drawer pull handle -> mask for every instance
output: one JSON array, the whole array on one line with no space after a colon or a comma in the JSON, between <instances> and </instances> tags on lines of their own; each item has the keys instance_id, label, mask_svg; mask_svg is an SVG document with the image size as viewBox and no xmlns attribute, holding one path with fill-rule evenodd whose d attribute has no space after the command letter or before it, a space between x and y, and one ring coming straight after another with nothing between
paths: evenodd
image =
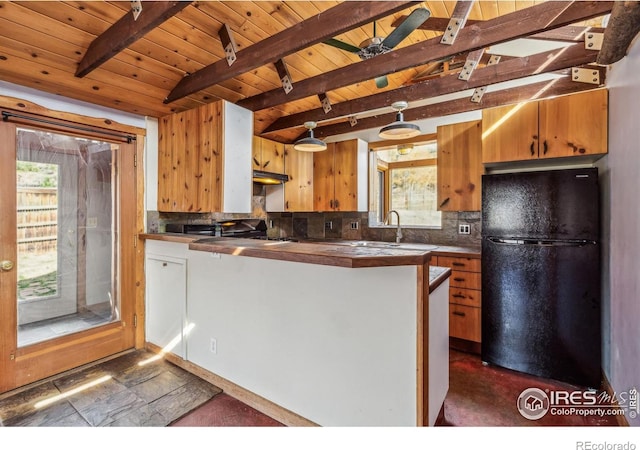
<instances>
[{"instance_id":1,"label":"drawer pull handle","mask_svg":"<svg viewBox=\"0 0 640 450\"><path fill-rule=\"evenodd\" d=\"M452 296L456 298L466 298L466 296L462 294L453 294Z\"/></svg>"},{"instance_id":2,"label":"drawer pull handle","mask_svg":"<svg viewBox=\"0 0 640 450\"><path fill-rule=\"evenodd\" d=\"M455 266L461 267L465 267L466 265L465 263L455 262L453 262L452 265Z\"/></svg>"},{"instance_id":3,"label":"drawer pull handle","mask_svg":"<svg viewBox=\"0 0 640 450\"><path fill-rule=\"evenodd\" d=\"M458 316L465 317L465 313L464 312L454 311L453 314Z\"/></svg>"},{"instance_id":4,"label":"drawer pull handle","mask_svg":"<svg viewBox=\"0 0 640 450\"><path fill-rule=\"evenodd\" d=\"M454 281L460 282L464 282L466 280L463 278L456 277L455 279L454 277Z\"/></svg>"}]
</instances>

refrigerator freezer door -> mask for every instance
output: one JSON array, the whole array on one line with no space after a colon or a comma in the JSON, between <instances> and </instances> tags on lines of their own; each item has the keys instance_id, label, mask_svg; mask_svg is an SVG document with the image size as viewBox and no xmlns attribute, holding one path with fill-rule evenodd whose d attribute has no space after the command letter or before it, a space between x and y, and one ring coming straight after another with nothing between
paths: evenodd
<instances>
[{"instance_id":1,"label":"refrigerator freezer door","mask_svg":"<svg viewBox=\"0 0 640 450\"><path fill-rule=\"evenodd\" d=\"M595 388L600 386L600 296L599 245L595 243L565 245L502 243L485 238L482 242L482 288L483 296L482 319L482 361L529 374Z\"/></svg>"},{"instance_id":2,"label":"refrigerator freezer door","mask_svg":"<svg viewBox=\"0 0 640 450\"><path fill-rule=\"evenodd\" d=\"M482 236L517 237L548 239L574 239L599 240L599 202L598 173L596 168L484 175L482 179Z\"/></svg>"}]
</instances>

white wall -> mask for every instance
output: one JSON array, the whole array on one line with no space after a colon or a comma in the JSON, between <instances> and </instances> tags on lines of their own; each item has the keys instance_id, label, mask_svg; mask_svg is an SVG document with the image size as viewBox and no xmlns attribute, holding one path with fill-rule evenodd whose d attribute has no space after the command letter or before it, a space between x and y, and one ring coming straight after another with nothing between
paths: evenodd
<instances>
[{"instance_id":1,"label":"white wall","mask_svg":"<svg viewBox=\"0 0 640 450\"><path fill-rule=\"evenodd\" d=\"M640 189L640 83L640 41L636 40L627 56L614 64L609 72L607 84L609 91L609 153L600 165L603 193L604 273L604 338L603 369L616 392L628 391L632 387L640 388L640 212L638 200ZM628 423L636 426L640 425L640 417L632 418L627 414Z\"/></svg>"}]
</instances>

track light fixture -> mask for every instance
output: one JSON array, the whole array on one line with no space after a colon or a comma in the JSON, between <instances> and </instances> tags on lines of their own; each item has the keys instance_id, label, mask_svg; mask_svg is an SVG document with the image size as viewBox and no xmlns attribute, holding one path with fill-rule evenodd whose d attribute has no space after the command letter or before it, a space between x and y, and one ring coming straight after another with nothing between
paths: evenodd
<instances>
[{"instance_id":1,"label":"track light fixture","mask_svg":"<svg viewBox=\"0 0 640 450\"><path fill-rule=\"evenodd\" d=\"M304 138L300 139L294 143L293 148L299 151L313 152L322 151L327 149L326 143L321 140L314 137L313 130L318 124L315 122L305 122L304 125L309 131L309 136Z\"/></svg>"}]
</instances>

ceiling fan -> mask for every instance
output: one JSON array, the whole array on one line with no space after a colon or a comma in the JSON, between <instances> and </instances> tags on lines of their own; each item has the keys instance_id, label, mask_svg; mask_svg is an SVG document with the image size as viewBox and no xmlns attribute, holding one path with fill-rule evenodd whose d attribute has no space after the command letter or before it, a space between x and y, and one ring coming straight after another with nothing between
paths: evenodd
<instances>
[{"instance_id":1,"label":"ceiling fan","mask_svg":"<svg viewBox=\"0 0 640 450\"><path fill-rule=\"evenodd\" d=\"M430 17L430 11L425 8L418 8L411 12L403 22L399 25L386 37L382 37L376 36L376 22L373 22L373 37L366 40L358 47L334 38L327 39L324 43L343 50L357 54L363 61L379 55L389 52L403 40L412 32L422 25ZM375 77L376 87L383 88L388 85L388 80L386 76Z\"/></svg>"}]
</instances>

